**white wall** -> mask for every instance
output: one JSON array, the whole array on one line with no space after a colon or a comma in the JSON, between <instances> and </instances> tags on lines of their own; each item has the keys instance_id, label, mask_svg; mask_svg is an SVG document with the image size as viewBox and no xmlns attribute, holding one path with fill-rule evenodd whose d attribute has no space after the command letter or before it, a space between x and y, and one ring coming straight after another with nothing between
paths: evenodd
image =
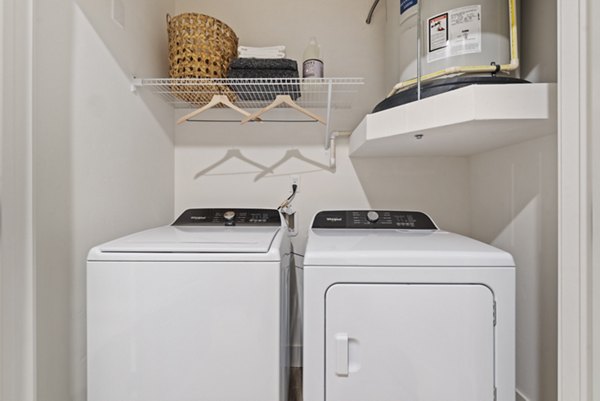
<instances>
[{"instance_id":1,"label":"white wall","mask_svg":"<svg viewBox=\"0 0 600 401\"><path fill-rule=\"evenodd\" d=\"M347 139L342 139L339 144L337 169L335 174L327 169L328 155L320 146L278 144L274 146L249 145L248 134L240 135L218 131L224 138L217 144L206 145L200 142L192 124L190 129L181 128L177 135L175 182L176 190L175 208L177 213L192 207L231 207L236 206L259 207L277 207L289 194L291 175L300 176L300 189L293 203L299 219L299 235L293 242L299 252L303 251L310 221L317 211L327 209L342 209L365 208L423 210L431 215L441 227L466 234L470 232L468 200L468 161L463 158L415 158L349 159ZM224 158L232 150L239 150L241 155L266 168L262 169L235 158L228 160L209 171L204 171ZM289 154L303 156L311 162L293 158L263 176L265 169L276 164ZM259 133L251 132L250 138L263 138ZM293 131L299 136L303 132Z\"/></svg>"},{"instance_id":2,"label":"white wall","mask_svg":"<svg viewBox=\"0 0 600 401\"><path fill-rule=\"evenodd\" d=\"M520 16L520 33L521 45L520 49L521 63L521 77L532 82L556 82L557 78L557 13L558 9L556 1L540 0L520 0L521 11Z\"/></svg>"},{"instance_id":3,"label":"white wall","mask_svg":"<svg viewBox=\"0 0 600 401\"><path fill-rule=\"evenodd\" d=\"M592 377L591 377L593 401L600 401L600 241L595 240L593 244L592 271L592 339ZM591 140L592 146L590 159L592 163L591 169L592 185L592 205L593 227L592 238L600 238L600 140L597 135L600 130L600 99L597 95L590 98L591 123L589 131L592 136ZM600 65L600 25L595 23L589 23L588 28L591 32L590 55L588 62L588 82L590 82L590 93L596 94L600 93L600 83L594 66ZM589 0L588 3L590 10L587 21L596 21L600 16L600 4L596 1Z\"/></svg>"},{"instance_id":4,"label":"white wall","mask_svg":"<svg viewBox=\"0 0 600 401\"><path fill-rule=\"evenodd\" d=\"M508 251L514 256L517 268L517 387L526 400L556 400L557 329L556 324L557 292L557 146L555 134L532 141L470 157L471 217L473 237Z\"/></svg>"},{"instance_id":5,"label":"white wall","mask_svg":"<svg viewBox=\"0 0 600 401\"><path fill-rule=\"evenodd\" d=\"M34 148L35 250L37 274L37 399L41 401L85 400L85 260L88 249L95 244L141 229L170 222L173 212L173 111L155 99L132 94L129 89L130 75L136 66L139 74L150 76L166 74L165 15L172 7L171 1L126 1L126 29L117 28L110 20L110 1L39 0L35 5L36 23L35 29ZM150 40L151 44L136 45L143 39Z\"/></svg>"},{"instance_id":6,"label":"white wall","mask_svg":"<svg viewBox=\"0 0 600 401\"><path fill-rule=\"evenodd\" d=\"M4 0L0 5L1 57L0 91L1 115L0 133L1 147L0 243L0 399L4 401L33 401L35 396L34 298L32 245L33 241L31 191L32 187L31 166L31 147L32 143L31 120L32 105L31 84L32 2L28 0Z\"/></svg>"},{"instance_id":7,"label":"white wall","mask_svg":"<svg viewBox=\"0 0 600 401\"><path fill-rule=\"evenodd\" d=\"M512 253L517 263L517 386L523 401L551 401L557 399L557 299L558 239L557 173L558 169L556 136L552 135L544 138L472 157L470 161L471 181L472 233L475 238L491 243ZM525 0L520 2L520 35L521 77L534 82L557 82L557 3L544 0Z\"/></svg>"},{"instance_id":8,"label":"white wall","mask_svg":"<svg viewBox=\"0 0 600 401\"><path fill-rule=\"evenodd\" d=\"M128 77L135 75L139 77L163 77L168 75L168 47L166 15L173 12L174 0L76 0L72 2L77 4L96 33L111 53L114 61L120 66L124 75ZM122 29L112 18L113 4L122 3L124 14L124 25ZM160 116L166 118L165 114Z\"/></svg>"}]
</instances>

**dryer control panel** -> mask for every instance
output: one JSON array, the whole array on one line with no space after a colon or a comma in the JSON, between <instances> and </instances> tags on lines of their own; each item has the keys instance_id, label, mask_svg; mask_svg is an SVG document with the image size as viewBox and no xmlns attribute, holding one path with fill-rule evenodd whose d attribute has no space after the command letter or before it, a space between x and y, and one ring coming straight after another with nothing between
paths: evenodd
<instances>
[{"instance_id":1,"label":"dryer control panel","mask_svg":"<svg viewBox=\"0 0 600 401\"><path fill-rule=\"evenodd\" d=\"M173 224L173 226L281 226L281 218L279 212L274 209L187 209Z\"/></svg>"},{"instance_id":2,"label":"dryer control panel","mask_svg":"<svg viewBox=\"0 0 600 401\"><path fill-rule=\"evenodd\" d=\"M364 210L362 211L323 211L317 214L313 222L312 228L337 229L398 229L421 230L436 230L437 228L433 221L425 214L421 212L405 211L386 211Z\"/></svg>"}]
</instances>

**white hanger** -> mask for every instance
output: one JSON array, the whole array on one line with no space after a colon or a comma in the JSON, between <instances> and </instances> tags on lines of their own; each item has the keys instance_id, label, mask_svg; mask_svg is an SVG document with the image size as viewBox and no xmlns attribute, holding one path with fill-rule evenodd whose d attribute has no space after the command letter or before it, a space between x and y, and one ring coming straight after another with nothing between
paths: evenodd
<instances>
[{"instance_id":1,"label":"white hanger","mask_svg":"<svg viewBox=\"0 0 600 401\"><path fill-rule=\"evenodd\" d=\"M214 95L210 101L210 102L198 109L180 118L177 122L178 125L186 121L205 111L214 107L221 104L226 106L234 110L247 117L251 115L250 113L238 107L232 103L226 95Z\"/></svg>"},{"instance_id":2,"label":"white hanger","mask_svg":"<svg viewBox=\"0 0 600 401\"><path fill-rule=\"evenodd\" d=\"M246 123L253 120L259 120L259 116L283 104L285 104L294 109L310 117L310 118L323 124L326 124L326 121L321 117L300 106L295 102L292 99L290 95L277 95L275 99L271 104L251 115L249 115L244 119L242 120L242 124Z\"/></svg>"}]
</instances>

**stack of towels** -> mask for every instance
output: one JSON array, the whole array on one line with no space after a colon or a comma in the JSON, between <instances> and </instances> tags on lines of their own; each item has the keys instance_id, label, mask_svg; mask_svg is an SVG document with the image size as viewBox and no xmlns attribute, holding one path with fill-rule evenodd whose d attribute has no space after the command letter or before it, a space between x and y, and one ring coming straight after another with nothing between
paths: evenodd
<instances>
[{"instance_id":1,"label":"stack of towels","mask_svg":"<svg viewBox=\"0 0 600 401\"><path fill-rule=\"evenodd\" d=\"M283 79L299 77L297 61L285 58L285 46L276 46L265 48L251 48L240 45L240 56L231 62L228 73L228 78L236 79L257 78L273 78L273 83L265 82L265 84L258 85L230 84L231 88L237 93L240 100L249 101L273 101L278 94L286 94L291 96L295 101L300 95L300 89L296 82L287 82ZM241 52L241 49L249 49L245 52Z\"/></svg>"},{"instance_id":2,"label":"stack of towels","mask_svg":"<svg viewBox=\"0 0 600 401\"><path fill-rule=\"evenodd\" d=\"M238 46L238 57L243 58L250 58L273 59L280 59L285 58L286 54L285 52L286 48L282 45L277 45L279 46L260 47Z\"/></svg>"}]
</instances>

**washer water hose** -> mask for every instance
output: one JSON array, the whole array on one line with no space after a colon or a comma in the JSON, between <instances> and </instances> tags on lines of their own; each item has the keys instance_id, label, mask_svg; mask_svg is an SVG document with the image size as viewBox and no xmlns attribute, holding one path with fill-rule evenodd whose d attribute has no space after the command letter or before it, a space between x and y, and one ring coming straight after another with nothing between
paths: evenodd
<instances>
[{"instance_id":1,"label":"washer water hose","mask_svg":"<svg viewBox=\"0 0 600 401\"><path fill-rule=\"evenodd\" d=\"M368 16L366 20L366 24L370 24L372 20L373 15L376 8L380 1L381 0L375 0L369 11Z\"/></svg>"}]
</instances>

